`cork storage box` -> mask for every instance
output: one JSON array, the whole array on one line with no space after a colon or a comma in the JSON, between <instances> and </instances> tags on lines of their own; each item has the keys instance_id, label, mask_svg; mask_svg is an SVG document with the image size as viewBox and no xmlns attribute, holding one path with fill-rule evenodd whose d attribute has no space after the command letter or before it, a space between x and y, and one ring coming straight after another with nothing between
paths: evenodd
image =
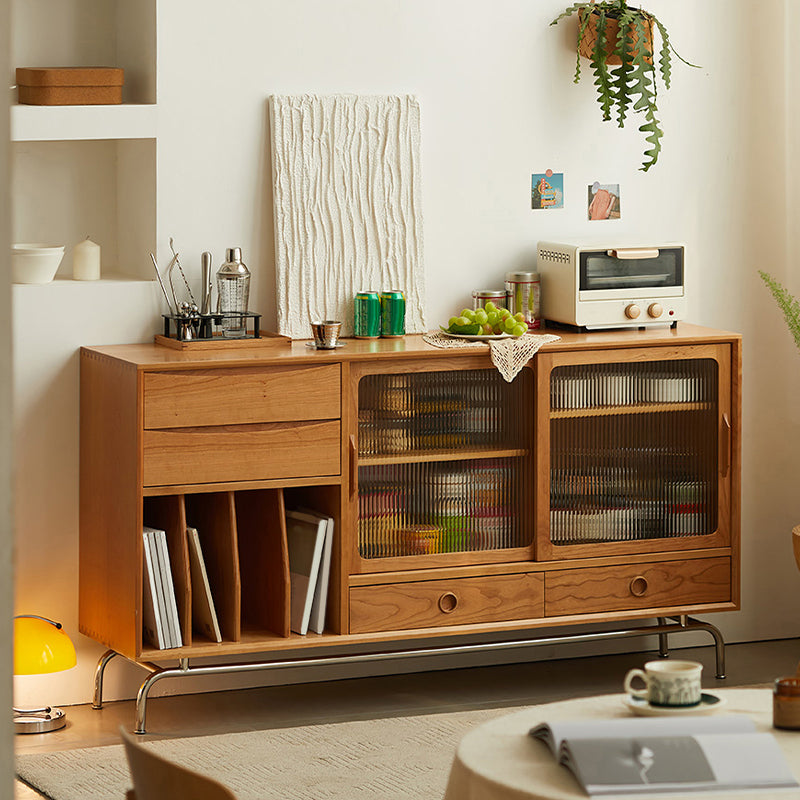
<instances>
[{"instance_id":1,"label":"cork storage box","mask_svg":"<svg viewBox=\"0 0 800 800\"><path fill-rule=\"evenodd\" d=\"M44 105L75 105L118 104L122 103L122 88L124 80L124 70L120 68L100 67L68 67L66 68L17 68L16 75L18 90L18 100L19 104Z\"/></svg>"}]
</instances>

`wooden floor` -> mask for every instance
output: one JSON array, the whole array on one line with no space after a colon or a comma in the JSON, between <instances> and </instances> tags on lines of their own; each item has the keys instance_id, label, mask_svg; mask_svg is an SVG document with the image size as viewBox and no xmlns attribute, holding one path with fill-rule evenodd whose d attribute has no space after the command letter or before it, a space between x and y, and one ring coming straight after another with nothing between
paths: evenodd
<instances>
[{"instance_id":1,"label":"wooden floor","mask_svg":"<svg viewBox=\"0 0 800 800\"><path fill-rule=\"evenodd\" d=\"M482 708L523 706L587 695L620 692L625 671L657 656L653 653L632 653L399 675L158 698L148 700L146 739L191 736L328 723L341 721L444 712ZM687 658L704 663L703 686L708 689L769 682L781 675L794 674L800 659L800 640L782 640L759 643L729 645L726 649L727 680L715 680L714 647L673 650L672 658ZM102 710L93 710L89 705L68 707L68 727L58 732L16 737L17 753L46 752L119 743L119 726L134 728L134 701L108 702ZM42 796L17 781L14 800L29 800Z\"/></svg>"}]
</instances>

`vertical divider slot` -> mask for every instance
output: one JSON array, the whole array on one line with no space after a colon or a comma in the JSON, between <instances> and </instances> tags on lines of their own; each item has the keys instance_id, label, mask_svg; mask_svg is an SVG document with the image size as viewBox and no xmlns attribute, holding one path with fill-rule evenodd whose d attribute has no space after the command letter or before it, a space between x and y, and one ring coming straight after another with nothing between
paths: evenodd
<instances>
[{"instance_id":1,"label":"vertical divider slot","mask_svg":"<svg viewBox=\"0 0 800 800\"><path fill-rule=\"evenodd\" d=\"M343 632L338 621L341 617L342 578L340 566L343 555L342 544L342 515L341 488L335 484L303 487L287 487L284 491L285 507L290 510L303 510L332 517L334 521L332 547L332 554L328 585L325 621L326 631L338 633ZM287 576L288 574L288 544L287 546Z\"/></svg>"},{"instance_id":2,"label":"vertical divider slot","mask_svg":"<svg viewBox=\"0 0 800 800\"><path fill-rule=\"evenodd\" d=\"M237 540L236 510L233 492L214 492L205 494L187 495L186 500L186 523L197 530L204 557L205 565L223 640L238 642L241 636L241 587Z\"/></svg>"},{"instance_id":3,"label":"vertical divider slot","mask_svg":"<svg viewBox=\"0 0 800 800\"><path fill-rule=\"evenodd\" d=\"M169 495L148 497L144 499L144 524L165 531L182 640L183 646L190 646L192 641L191 609L192 605L191 594L191 586L186 538L186 513L183 495Z\"/></svg>"},{"instance_id":4,"label":"vertical divider slot","mask_svg":"<svg viewBox=\"0 0 800 800\"><path fill-rule=\"evenodd\" d=\"M236 492L235 499L241 584L242 620L244 629L254 629L258 632L266 631L287 638L290 634L290 586L285 511L283 490L278 488Z\"/></svg>"}]
</instances>

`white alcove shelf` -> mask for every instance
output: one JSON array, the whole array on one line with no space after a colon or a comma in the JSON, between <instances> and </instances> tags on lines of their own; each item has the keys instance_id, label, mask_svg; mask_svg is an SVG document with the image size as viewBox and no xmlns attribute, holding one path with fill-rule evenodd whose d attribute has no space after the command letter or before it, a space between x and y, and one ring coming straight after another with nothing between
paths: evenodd
<instances>
[{"instance_id":1,"label":"white alcove shelf","mask_svg":"<svg viewBox=\"0 0 800 800\"><path fill-rule=\"evenodd\" d=\"M15 105L11 107L11 141L45 141L156 138L157 126L157 106L153 104L125 104L119 105L76 106L45 106Z\"/></svg>"},{"instance_id":2,"label":"white alcove shelf","mask_svg":"<svg viewBox=\"0 0 800 800\"><path fill-rule=\"evenodd\" d=\"M12 0L12 66L21 67L115 66L125 70L121 105L55 106L11 105L12 241L63 244L67 248L56 278L69 279L72 274L72 247L88 236L102 246L101 273L104 279L152 280L154 276L148 253L154 251L157 238L156 206L157 116L157 0Z\"/></svg>"},{"instance_id":3,"label":"white alcove shelf","mask_svg":"<svg viewBox=\"0 0 800 800\"><path fill-rule=\"evenodd\" d=\"M72 274L72 248L87 236L101 246L101 274L105 277L112 275L138 279L152 279L154 275L148 253L156 251L156 139L100 140L17 142L12 146L12 237L16 242L39 242L66 246L65 255L56 277L69 278Z\"/></svg>"}]
</instances>

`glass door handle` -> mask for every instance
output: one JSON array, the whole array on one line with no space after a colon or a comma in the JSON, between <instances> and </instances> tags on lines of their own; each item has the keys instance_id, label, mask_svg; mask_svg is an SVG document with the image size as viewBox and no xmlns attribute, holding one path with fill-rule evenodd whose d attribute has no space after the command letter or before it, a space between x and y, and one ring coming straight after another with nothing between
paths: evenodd
<instances>
[{"instance_id":1,"label":"glass door handle","mask_svg":"<svg viewBox=\"0 0 800 800\"><path fill-rule=\"evenodd\" d=\"M728 473L730 466L731 455L730 451L731 445L731 425L730 420L727 414L722 414L721 440L720 469L721 477L726 477Z\"/></svg>"}]
</instances>

